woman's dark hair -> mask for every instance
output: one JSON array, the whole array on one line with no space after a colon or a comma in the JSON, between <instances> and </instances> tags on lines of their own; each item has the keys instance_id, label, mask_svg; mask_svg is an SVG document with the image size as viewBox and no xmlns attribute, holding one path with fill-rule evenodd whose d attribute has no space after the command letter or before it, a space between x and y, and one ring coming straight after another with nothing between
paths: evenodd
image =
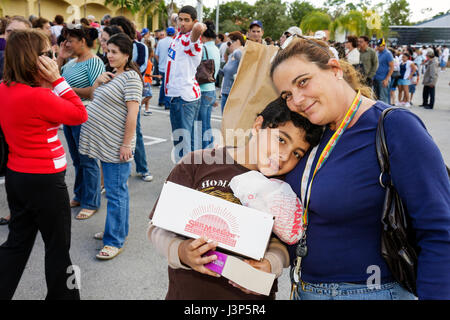
<instances>
[{"instance_id":1,"label":"woman's dark hair","mask_svg":"<svg viewBox=\"0 0 450 320\"><path fill-rule=\"evenodd\" d=\"M112 26L108 26L104 27L102 32L106 32L110 37L116 34L121 33L122 33L122 31L118 26L114 25Z\"/></svg>"},{"instance_id":2,"label":"woman's dark hair","mask_svg":"<svg viewBox=\"0 0 450 320\"><path fill-rule=\"evenodd\" d=\"M213 22L208 20L204 22L207 27L206 31L203 34L203 36L211 39L216 39L215 26Z\"/></svg>"},{"instance_id":3,"label":"woman's dark hair","mask_svg":"<svg viewBox=\"0 0 450 320\"><path fill-rule=\"evenodd\" d=\"M221 32L220 34L219 32L218 37L222 43L224 40L224 36Z\"/></svg>"},{"instance_id":4,"label":"woman's dark hair","mask_svg":"<svg viewBox=\"0 0 450 320\"><path fill-rule=\"evenodd\" d=\"M48 36L38 29L29 29L27 30L17 30L11 33L7 42L4 55L4 64L3 81L8 87L12 82L20 83L34 87L40 86L35 76L38 74L38 58L42 53L45 50L50 47L50 44Z\"/></svg>"},{"instance_id":5,"label":"woman's dark hair","mask_svg":"<svg viewBox=\"0 0 450 320\"><path fill-rule=\"evenodd\" d=\"M43 28L46 23L50 23L48 22L50 21L44 18L41 17L33 21L32 26L34 28L38 28L43 29Z\"/></svg>"},{"instance_id":6,"label":"woman's dark hair","mask_svg":"<svg viewBox=\"0 0 450 320\"><path fill-rule=\"evenodd\" d=\"M86 44L89 48L92 48L95 40L98 38L98 32L96 28L89 27L85 27L79 24L77 25L69 26L63 28L61 33L66 40L69 37L74 37L81 41L81 40L85 38Z\"/></svg>"},{"instance_id":7,"label":"woman's dark hair","mask_svg":"<svg viewBox=\"0 0 450 320\"><path fill-rule=\"evenodd\" d=\"M245 41L243 35L239 31L235 31L228 34L230 35L228 37L231 39L229 40L236 41L236 40L240 41L241 45L243 46L245 45Z\"/></svg>"},{"instance_id":8,"label":"woman's dark hair","mask_svg":"<svg viewBox=\"0 0 450 320\"><path fill-rule=\"evenodd\" d=\"M136 37L136 31L133 25L130 20L123 16L119 16L112 18L110 21L110 26L114 25L120 27L124 33L130 37L133 41Z\"/></svg>"},{"instance_id":9,"label":"woman's dark hair","mask_svg":"<svg viewBox=\"0 0 450 320\"><path fill-rule=\"evenodd\" d=\"M85 26L87 27L91 26L90 25L89 21L85 18L81 18L80 23Z\"/></svg>"},{"instance_id":10,"label":"woman's dark hair","mask_svg":"<svg viewBox=\"0 0 450 320\"><path fill-rule=\"evenodd\" d=\"M196 20L197 18L197 12L195 8L189 5L186 5L181 8L178 14L183 13L189 14L190 15L192 20Z\"/></svg>"},{"instance_id":11,"label":"woman's dark hair","mask_svg":"<svg viewBox=\"0 0 450 320\"><path fill-rule=\"evenodd\" d=\"M139 74L139 75L143 83L143 79L139 69L135 62L132 61L133 51L133 41L129 36L124 33L119 33L114 35L108 40L107 44L113 44L118 47L120 52L124 54L128 55L128 60L125 66L124 70L131 69L135 71Z\"/></svg>"},{"instance_id":12,"label":"woman's dark hair","mask_svg":"<svg viewBox=\"0 0 450 320\"><path fill-rule=\"evenodd\" d=\"M0 18L0 35L1 35L5 34L6 28L7 22L8 24L8 19L4 18Z\"/></svg>"},{"instance_id":13,"label":"woman's dark hair","mask_svg":"<svg viewBox=\"0 0 450 320\"><path fill-rule=\"evenodd\" d=\"M263 118L262 128L276 128L280 125L284 124L291 120L295 127L302 128L305 132L305 140L309 143L311 148L319 144L322 134L323 130L323 126L316 125L312 124L309 120L297 113L290 110L287 105L284 99L278 97L278 98L269 103L266 107L258 116L262 116Z\"/></svg>"},{"instance_id":14,"label":"woman's dark hair","mask_svg":"<svg viewBox=\"0 0 450 320\"><path fill-rule=\"evenodd\" d=\"M347 37L347 41L350 43L351 43L353 48L357 48L358 44L358 38L355 36L350 35Z\"/></svg>"}]
</instances>

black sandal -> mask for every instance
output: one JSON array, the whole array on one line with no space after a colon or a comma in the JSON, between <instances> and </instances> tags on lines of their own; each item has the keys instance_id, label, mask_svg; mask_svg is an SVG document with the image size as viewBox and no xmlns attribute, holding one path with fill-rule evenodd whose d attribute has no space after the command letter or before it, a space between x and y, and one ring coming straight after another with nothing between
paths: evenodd
<instances>
[{"instance_id":1,"label":"black sandal","mask_svg":"<svg viewBox=\"0 0 450 320\"><path fill-rule=\"evenodd\" d=\"M9 222L9 220L2 217L1 219L0 217L0 225L7 225Z\"/></svg>"}]
</instances>

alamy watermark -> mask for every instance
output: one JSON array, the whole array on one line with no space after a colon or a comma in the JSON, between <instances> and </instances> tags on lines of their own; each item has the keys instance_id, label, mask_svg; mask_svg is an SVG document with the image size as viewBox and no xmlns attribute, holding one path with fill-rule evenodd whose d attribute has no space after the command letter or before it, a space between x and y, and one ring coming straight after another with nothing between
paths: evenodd
<instances>
[{"instance_id":1,"label":"alamy watermark","mask_svg":"<svg viewBox=\"0 0 450 320\"><path fill-rule=\"evenodd\" d=\"M366 269L366 273L371 275L367 278L366 284L368 289L380 290L381 288L381 270L379 266L377 265L371 265Z\"/></svg>"},{"instance_id":2,"label":"alamy watermark","mask_svg":"<svg viewBox=\"0 0 450 320\"><path fill-rule=\"evenodd\" d=\"M81 270L79 266L75 265L72 265L67 268L66 273L69 274L69 275L66 282L67 288L70 290L78 289L79 291L81 288Z\"/></svg>"}]
</instances>

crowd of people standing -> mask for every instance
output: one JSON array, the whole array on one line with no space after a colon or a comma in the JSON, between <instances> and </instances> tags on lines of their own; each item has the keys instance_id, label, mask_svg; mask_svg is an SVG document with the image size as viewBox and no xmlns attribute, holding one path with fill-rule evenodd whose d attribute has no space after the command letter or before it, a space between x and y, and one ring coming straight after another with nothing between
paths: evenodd
<instances>
[{"instance_id":1,"label":"crowd of people standing","mask_svg":"<svg viewBox=\"0 0 450 320\"><path fill-rule=\"evenodd\" d=\"M198 150L215 149L211 130L211 112L217 103L216 88L220 88L221 108L223 113L248 39L264 45L278 45L282 48L271 63L270 77L280 97L255 119L253 128L257 138L263 131L279 127L296 134L297 139L280 136L277 141L284 151L285 162L267 176L282 175L300 199L308 204L313 217L307 232L311 253L304 259L301 278L294 295L294 299L332 299L336 292L342 299L415 299L393 277L378 249L381 240L377 213L382 211L384 189L378 184L379 168L375 153L375 129L380 115L393 101L398 87L398 106L409 107L415 88L421 77L424 85L422 107L433 109L438 69L448 62L448 48L422 48L414 51L407 47L390 50L382 38L373 46L368 37L349 36L344 44L328 42L326 31L319 31L306 38L298 27L291 27L276 41L264 37L263 23L257 20L252 21L248 30L216 35L212 21L198 22L196 9L185 5L172 20L173 26L152 33L145 27L140 33L130 20L122 16L103 18L101 26L92 18L66 24L58 15L53 23L41 18L30 21L22 17L13 17L4 22L6 35L1 56L3 74L0 92L2 99L0 124L11 152L5 180L10 216L3 219L10 229L6 242L0 246L0 299L12 299L39 230L42 234L46 250L47 299L79 299L79 290L67 288L67 269L70 264L71 208L81 207L75 219L87 220L100 209L103 188L107 199L107 214L104 229L93 236L104 243L96 258L102 260L112 259L122 252L129 230L129 200L128 181L134 160L137 175L145 182L152 181L144 145L140 120L142 103L148 116L152 85L161 86L158 105L169 110L173 145L172 156L177 165L169 178L183 185L187 177L177 171L190 172L193 180L198 169L183 163ZM449 259L450 186L441 154L418 117L404 110L393 115L386 126L390 149L397 152L392 162L392 176L410 212L421 249L418 291L419 298L450 298ZM216 282L198 261L211 262L215 257L203 258L198 254L217 247L204 239L188 241L163 232L154 232L152 241L160 250L169 254L169 279L184 279L186 284L198 286L196 294L172 283L168 297L218 297L260 298L240 287L223 281ZM280 275L283 269L296 260L296 246L282 246L278 239L270 243L272 251L264 261L252 262L255 268ZM315 154L327 148L337 131L340 142L318 177L304 176L308 166L322 164ZM61 124L75 171L74 196L71 200L65 180L67 160L58 132ZM365 287L366 269L359 268L371 263L381 267L381 288L371 291ZM266 171L262 161L256 165L234 161L234 172L223 166L214 169L230 177L251 170ZM306 182L310 188L314 180L314 189L306 201L302 194ZM355 108L351 117L342 117L350 107ZM199 190L200 180L188 186ZM407 153L414 147L418 150L412 154ZM333 214L340 207L339 218ZM343 195L329 190L342 190ZM355 172L349 177L348 168Z\"/></svg>"}]
</instances>

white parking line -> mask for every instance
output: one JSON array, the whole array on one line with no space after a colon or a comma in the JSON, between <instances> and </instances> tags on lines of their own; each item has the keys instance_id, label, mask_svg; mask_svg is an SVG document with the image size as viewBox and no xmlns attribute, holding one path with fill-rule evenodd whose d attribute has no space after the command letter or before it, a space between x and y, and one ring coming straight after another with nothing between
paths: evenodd
<instances>
[{"instance_id":1,"label":"white parking line","mask_svg":"<svg viewBox=\"0 0 450 320\"><path fill-rule=\"evenodd\" d=\"M5 183L5 178L4 177L0 177L0 185Z\"/></svg>"},{"instance_id":2,"label":"white parking line","mask_svg":"<svg viewBox=\"0 0 450 320\"><path fill-rule=\"evenodd\" d=\"M169 110L163 110L159 107L151 105L149 109L153 111L152 112L163 114L169 114ZM212 115L211 118L212 121L221 122L223 117L219 116Z\"/></svg>"},{"instance_id":3,"label":"white parking line","mask_svg":"<svg viewBox=\"0 0 450 320\"><path fill-rule=\"evenodd\" d=\"M144 142L144 145L152 145L165 142L168 140L166 139L156 137L148 136L143 135L143 138L146 139L151 140L147 142Z\"/></svg>"}]
</instances>

